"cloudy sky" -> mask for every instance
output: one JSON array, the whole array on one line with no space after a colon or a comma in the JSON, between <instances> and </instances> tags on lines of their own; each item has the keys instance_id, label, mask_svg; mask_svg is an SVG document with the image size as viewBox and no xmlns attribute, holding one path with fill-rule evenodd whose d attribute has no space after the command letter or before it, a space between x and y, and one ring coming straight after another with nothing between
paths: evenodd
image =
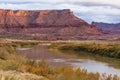
<instances>
[{"instance_id":1,"label":"cloudy sky","mask_svg":"<svg viewBox=\"0 0 120 80\"><path fill-rule=\"evenodd\" d=\"M120 0L0 0L0 8L3 9L12 9L17 10L15 9L34 10L53 9L71 9L71 11L73 11L75 15L81 18L90 23L90 22L94 21L99 22L116 23L119 23L120 21Z\"/></svg>"}]
</instances>

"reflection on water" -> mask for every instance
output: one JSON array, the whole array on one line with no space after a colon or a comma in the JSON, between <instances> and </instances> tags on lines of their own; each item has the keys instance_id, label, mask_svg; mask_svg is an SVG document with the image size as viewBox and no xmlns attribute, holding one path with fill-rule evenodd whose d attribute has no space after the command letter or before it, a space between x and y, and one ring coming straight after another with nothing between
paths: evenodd
<instances>
[{"instance_id":1,"label":"reflection on water","mask_svg":"<svg viewBox=\"0 0 120 80\"><path fill-rule=\"evenodd\" d=\"M109 67L108 64L104 63L91 60L84 60L83 62L79 63L80 62L75 62L71 63L73 67L78 68L80 67L82 69L87 69L88 72L96 72L110 74L115 74L120 75L120 70L116 69L112 68L114 67Z\"/></svg>"},{"instance_id":2,"label":"reflection on water","mask_svg":"<svg viewBox=\"0 0 120 80\"><path fill-rule=\"evenodd\" d=\"M32 48L30 48L19 48L16 50L28 50Z\"/></svg>"},{"instance_id":3,"label":"reflection on water","mask_svg":"<svg viewBox=\"0 0 120 80\"><path fill-rule=\"evenodd\" d=\"M118 69L112 68L114 67L109 67L107 63L98 62L93 60L79 59L50 59L52 60L48 60L48 62L63 63L67 65L70 65L74 68L78 68L85 69L89 72L96 72L94 73L98 72L102 74L102 73L111 74L115 74L120 75L120 70Z\"/></svg>"},{"instance_id":4,"label":"reflection on water","mask_svg":"<svg viewBox=\"0 0 120 80\"><path fill-rule=\"evenodd\" d=\"M17 50L18 55L20 52L20 55L25 55L27 57L31 59L38 60L43 60L43 59L49 63L53 66L73 66L71 67L76 68L87 69L88 72L93 72L97 73L95 72L110 74L116 74L120 76L120 69L116 69L112 67L108 66L109 64L101 62L95 61L96 60L86 59L81 59L73 57L67 56L68 55L59 54L49 53L47 49L47 46L45 45L40 45L33 48L29 49L22 48Z\"/></svg>"}]
</instances>

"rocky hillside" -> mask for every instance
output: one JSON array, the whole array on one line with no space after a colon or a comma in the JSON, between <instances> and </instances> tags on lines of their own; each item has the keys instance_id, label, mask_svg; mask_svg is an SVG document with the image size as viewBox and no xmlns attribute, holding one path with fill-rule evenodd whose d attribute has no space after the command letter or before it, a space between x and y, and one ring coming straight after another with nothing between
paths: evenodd
<instances>
[{"instance_id":1,"label":"rocky hillside","mask_svg":"<svg viewBox=\"0 0 120 80\"><path fill-rule=\"evenodd\" d=\"M99 27L103 29L109 29L118 30L119 29L120 31L120 23L112 24L114 23L105 23L99 22L101 23L95 22L95 24Z\"/></svg>"},{"instance_id":2,"label":"rocky hillside","mask_svg":"<svg viewBox=\"0 0 120 80\"><path fill-rule=\"evenodd\" d=\"M111 33L116 34L120 34L120 23L112 24L114 23L105 23L99 22L101 23L95 22L96 27L97 26L106 32L113 34Z\"/></svg>"},{"instance_id":3,"label":"rocky hillside","mask_svg":"<svg viewBox=\"0 0 120 80\"><path fill-rule=\"evenodd\" d=\"M0 35L2 35L9 32L9 35L17 34L21 34L21 33L25 35L28 34L32 36L36 39L64 39L80 39L81 37L83 38L86 34L87 36L92 35L97 35L101 34L101 33L94 24L90 25L88 23L81 19L75 16L69 9L59 10L26 10L5 10L1 9L0 12Z\"/></svg>"}]
</instances>

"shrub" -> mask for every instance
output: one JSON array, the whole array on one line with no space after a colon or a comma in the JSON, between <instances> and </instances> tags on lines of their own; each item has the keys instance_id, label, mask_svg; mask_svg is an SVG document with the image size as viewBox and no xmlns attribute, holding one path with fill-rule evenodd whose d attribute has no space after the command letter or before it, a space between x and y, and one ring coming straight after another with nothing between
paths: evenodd
<instances>
[{"instance_id":1,"label":"shrub","mask_svg":"<svg viewBox=\"0 0 120 80\"><path fill-rule=\"evenodd\" d=\"M85 44L82 43L80 44L65 44L63 45L62 43L62 47L60 44L58 47L59 50L65 51L69 51L82 52L80 51L90 53L94 55L98 55L103 56L114 58L120 58L120 44L109 44L111 43L107 44L96 44L98 43L94 44L96 43L91 43L87 44L89 43L83 43Z\"/></svg>"}]
</instances>

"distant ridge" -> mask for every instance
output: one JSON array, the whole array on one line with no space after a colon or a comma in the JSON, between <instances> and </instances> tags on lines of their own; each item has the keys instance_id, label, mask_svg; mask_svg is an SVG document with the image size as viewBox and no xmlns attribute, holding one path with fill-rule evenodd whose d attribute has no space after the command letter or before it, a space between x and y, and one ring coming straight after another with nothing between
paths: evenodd
<instances>
[{"instance_id":1,"label":"distant ridge","mask_svg":"<svg viewBox=\"0 0 120 80\"><path fill-rule=\"evenodd\" d=\"M107 32L113 34L111 33L118 34L119 36L120 32L120 23L107 23L99 22L95 22L95 25L102 29L103 30Z\"/></svg>"}]
</instances>

